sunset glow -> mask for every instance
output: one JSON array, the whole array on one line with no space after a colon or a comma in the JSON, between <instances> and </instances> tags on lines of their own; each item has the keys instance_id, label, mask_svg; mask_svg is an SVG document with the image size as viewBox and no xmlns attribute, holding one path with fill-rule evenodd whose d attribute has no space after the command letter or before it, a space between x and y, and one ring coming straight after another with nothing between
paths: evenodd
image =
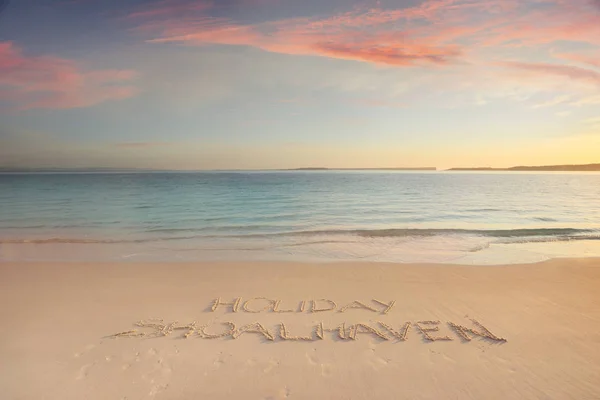
<instances>
[{"instance_id":1,"label":"sunset glow","mask_svg":"<svg viewBox=\"0 0 600 400\"><path fill-rule=\"evenodd\" d=\"M340 167L493 166L595 163L600 153L600 2L589 0L534 0L320 1L260 0L190 1L182 0L101 2L79 0L44 2L26 0L10 2L0 16L0 156L1 166L199 169L291 168L310 166Z\"/></svg>"}]
</instances>

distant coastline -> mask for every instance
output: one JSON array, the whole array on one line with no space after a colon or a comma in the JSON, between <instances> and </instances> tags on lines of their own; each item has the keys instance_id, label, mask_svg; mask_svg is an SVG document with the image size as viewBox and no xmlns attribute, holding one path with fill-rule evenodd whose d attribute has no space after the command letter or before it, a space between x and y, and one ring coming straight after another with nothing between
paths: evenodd
<instances>
[{"instance_id":1,"label":"distant coastline","mask_svg":"<svg viewBox=\"0 0 600 400\"><path fill-rule=\"evenodd\" d=\"M487 167L465 168L451 168L446 171L574 171L600 171L600 163L598 164L572 165L560 165L538 166L518 166L507 168L493 168Z\"/></svg>"}]
</instances>

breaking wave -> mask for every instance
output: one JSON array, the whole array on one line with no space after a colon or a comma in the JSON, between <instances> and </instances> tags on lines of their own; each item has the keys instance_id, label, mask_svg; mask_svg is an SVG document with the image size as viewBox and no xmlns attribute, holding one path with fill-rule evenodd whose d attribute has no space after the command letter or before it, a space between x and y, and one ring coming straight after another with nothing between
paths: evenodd
<instances>
[{"instance_id":1,"label":"breaking wave","mask_svg":"<svg viewBox=\"0 0 600 400\"><path fill-rule=\"evenodd\" d=\"M600 229L550 228L541 228L539 229L513 229L491 230L455 229L388 229L358 230L327 230L305 231L293 231L274 233L240 235L240 234L229 235L209 234L175 235L179 233L196 231L192 229L178 229L160 230L161 233L173 233L173 235L136 237L133 235L121 238L86 238L64 237L29 238L0 238L0 244L100 244L141 243L201 239L256 239L275 240L279 238L313 238L309 244L340 242L352 237L373 239L398 238L412 238L451 237L455 238L466 237L480 237L494 239L494 243L518 243L587 240L600 240ZM304 243L296 243L292 245L301 245Z\"/></svg>"}]
</instances>

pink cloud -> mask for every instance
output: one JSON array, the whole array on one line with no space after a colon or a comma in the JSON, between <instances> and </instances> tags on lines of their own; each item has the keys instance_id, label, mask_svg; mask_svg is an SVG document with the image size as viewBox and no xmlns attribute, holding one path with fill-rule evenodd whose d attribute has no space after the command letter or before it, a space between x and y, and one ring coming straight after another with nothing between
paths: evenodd
<instances>
[{"instance_id":1,"label":"pink cloud","mask_svg":"<svg viewBox=\"0 0 600 400\"><path fill-rule=\"evenodd\" d=\"M461 54L459 49L444 48L436 49L423 46L405 46L401 47L387 46L376 46L368 47L360 44L356 46L334 43L316 43L313 48L317 54L343 59L357 60L370 62L378 64L383 64L399 66L408 66L413 64L418 61L440 64L444 64L449 62L453 58Z\"/></svg>"},{"instance_id":2,"label":"pink cloud","mask_svg":"<svg viewBox=\"0 0 600 400\"><path fill-rule=\"evenodd\" d=\"M408 39L405 32L375 29L369 32L360 29L366 26L377 26L401 19L408 20L416 18L431 18L442 6L454 3L459 0L431 0L416 8L393 11L370 10L366 12L354 11L342 15L316 20L301 18L273 21L252 25L239 24L231 20L211 17L202 12L179 17L175 16L179 6L175 7L163 18L149 18L135 29L143 33L156 32L159 36L148 41L152 43L178 43L194 45L220 44L225 45L240 45L256 47L266 51L288 54L321 56L399 66L408 66L417 62L422 63L440 64L447 63L461 54L459 46L431 44L421 38L417 44ZM167 10L158 7L157 12L162 15ZM151 9L146 14L152 15Z\"/></svg>"},{"instance_id":3,"label":"pink cloud","mask_svg":"<svg viewBox=\"0 0 600 400\"><path fill-rule=\"evenodd\" d=\"M82 70L74 61L51 56L26 56L11 42L0 42L0 101L10 104L11 108L21 110L37 108L61 109L87 107L109 100L124 99L136 95L136 89L131 85L131 81L135 76L135 72L127 70L102 70L90 71Z\"/></svg>"},{"instance_id":4,"label":"pink cloud","mask_svg":"<svg viewBox=\"0 0 600 400\"><path fill-rule=\"evenodd\" d=\"M495 28L492 35L482 43L488 46L500 46L505 45L511 42L516 43L522 46L532 46L551 43L559 41L573 41L600 45L600 20L596 17L588 17L580 16L580 18L571 20L550 15L549 20L542 26L520 19L500 27Z\"/></svg>"},{"instance_id":5,"label":"pink cloud","mask_svg":"<svg viewBox=\"0 0 600 400\"><path fill-rule=\"evenodd\" d=\"M462 0L426 0L416 7L388 10L373 8L366 10L358 9L338 15L314 21L307 20L307 25L315 29L338 28L354 28L375 27L402 21L413 21L420 20L438 23L458 14L463 16L470 12L484 12L492 10L499 11L507 11L515 8L515 0L490 0L484 1Z\"/></svg>"},{"instance_id":6,"label":"pink cloud","mask_svg":"<svg viewBox=\"0 0 600 400\"><path fill-rule=\"evenodd\" d=\"M250 46L271 52L294 55L310 55L403 67L418 65L445 65L467 61L472 54L494 48L502 49L517 46L536 46L562 40L580 41L600 45L600 20L589 0L427 0L414 7L395 9L363 8L357 7L341 14L318 18L292 18L252 24L243 24L229 19L212 17L210 13L219 3L198 2L188 3L184 0L160 2L146 11L136 30L146 35L154 35L148 41L152 43L176 43L201 46L210 44ZM180 10L186 4L193 4L198 8L182 16ZM164 3L172 4L170 9Z\"/></svg>"},{"instance_id":7,"label":"pink cloud","mask_svg":"<svg viewBox=\"0 0 600 400\"><path fill-rule=\"evenodd\" d=\"M541 45L569 41L600 45L600 17L595 9L588 0L536 0L537 1L519 1L511 12L500 14L496 23L488 27L484 35L480 37L480 45L491 47L535 47Z\"/></svg>"}]
</instances>

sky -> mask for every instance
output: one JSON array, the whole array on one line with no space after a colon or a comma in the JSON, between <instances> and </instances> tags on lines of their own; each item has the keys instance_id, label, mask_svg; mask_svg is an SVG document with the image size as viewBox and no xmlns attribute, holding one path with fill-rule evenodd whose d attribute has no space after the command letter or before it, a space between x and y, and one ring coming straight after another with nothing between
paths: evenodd
<instances>
[{"instance_id":1,"label":"sky","mask_svg":"<svg viewBox=\"0 0 600 400\"><path fill-rule=\"evenodd\" d=\"M25 167L88 167L186 169L253 169L315 167L452 167L600 163L600 0L157 0L0 0L0 166Z\"/></svg>"}]
</instances>

